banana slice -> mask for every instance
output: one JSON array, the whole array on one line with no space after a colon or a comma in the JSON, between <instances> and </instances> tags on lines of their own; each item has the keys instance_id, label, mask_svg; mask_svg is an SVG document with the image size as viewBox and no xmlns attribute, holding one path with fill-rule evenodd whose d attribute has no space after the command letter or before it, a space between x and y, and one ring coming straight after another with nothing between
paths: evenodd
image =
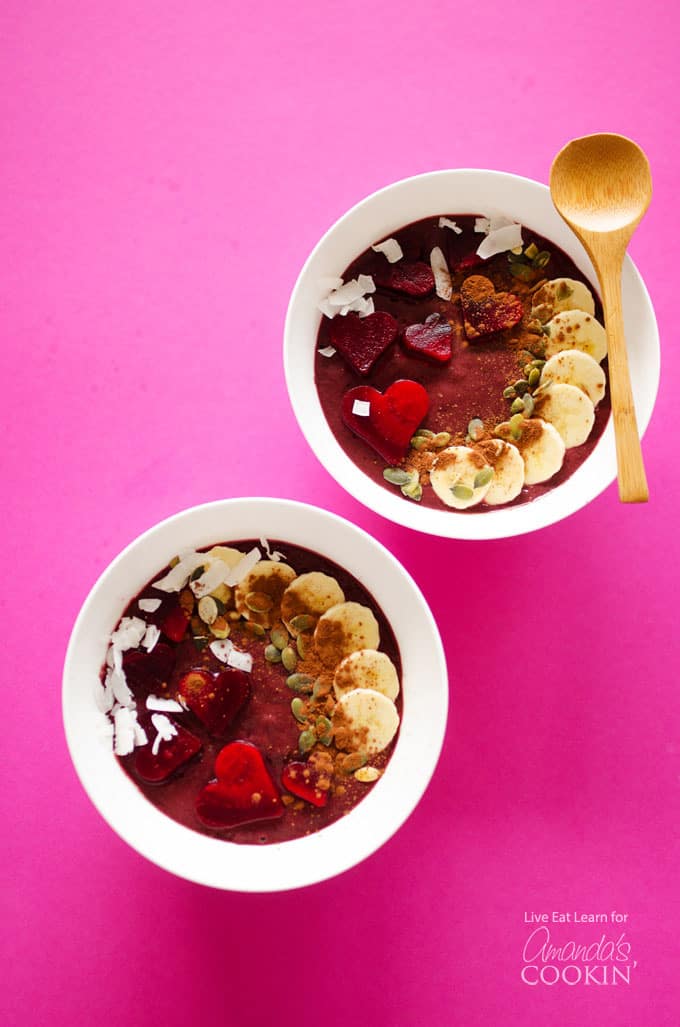
<instances>
[{"instance_id":1,"label":"banana slice","mask_svg":"<svg viewBox=\"0 0 680 1027\"><path fill-rule=\"evenodd\" d=\"M355 602L342 602L331 607L319 618L314 634L314 645L317 654L324 664L335 667L343 658L355 651L363 649L378 649L380 642L379 625L370 608Z\"/></svg>"},{"instance_id":2,"label":"banana slice","mask_svg":"<svg viewBox=\"0 0 680 1027\"><path fill-rule=\"evenodd\" d=\"M334 679L334 691L338 699L348 692L357 689L369 689L380 693L392 700L396 699L400 688L397 670L387 654L371 649L361 649L344 658L336 669Z\"/></svg>"},{"instance_id":3,"label":"banana slice","mask_svg":"<svg viewBox=\"0 0 680 1027\"><path fill-rule=\"evenodd\" d=\"M557 429L567 449L581 445L586 441L592 429L595 417L593 404L586 394L576 386L563 383L551 383L535 402L535 413Z\"/></svg>"},{"instance_id":4,"label":"banana slice","mask_svg":"<svg viewBox=\"0 0 680 1027\"><path fill-rule=\"evenodd\" d=\"M284 592L296 576L295 571L286 563L264 560L260 560L253 568L236 586L234 596L236 610L245 618L264 627L271 627L280 617L280 606Z\"/></svg>"},{"instance_id":5,"label":"banana slice","mask_svg":"<svg viewBox=\"0 0 680 1027\"><path fill-rule=\"evenodd\" d=\"M568 278L557 278L547 282L533 294L531 314L544 323L556 314L562 311L577 309L594 316L595 312L595 305L593 295L586 285L581 282Z\"/></svg>"},{"instance_id":6,"label":"banana slice","mask_svg":"<svg viewBox=\"0 0 680 1027\"><path fill-rule=\"evenodd\" d=\"M532 485L546 481L559 471L562 466L566 447L557 429L550 423L539 418L533 418L522 421L520 438L515 443L524 461L525 485Z\"/></svg>"},{"instance_id":7,"label":"banana slice","mask_svg":"<svg viewBox=\"0 0 680 1027\"><path fill-rule=\"evenodd\" d=\"M337 730L341 728L346 735L342 748L352 751L361 752L368 756L382 752L392 741L399 727L399 716L394 703L386 696L371 689L357 688L342 695L335 707L332 716L333 727Z\"/></svg>"},{"instance_id":8,"label":"banana slice","mask_svg":"<svg viewBox=\"0 0 680 1027\"><path fill-rule=\"evenodd\" d=\"M309 615L316 619L333 606L344 602L345 596L336 579L321 572L310 572L298 576L286 589L281 602L281 617L288 630L295 636L298 632L290 621L301 615Z\"/></svg>"},{"instance_id":9,"label":"banana slice","mask_svg":"<svg viewBox=\"0 0 680 1027\"><path fill-rule=\"evenodd\" d=\"M464 446L455 446L442 450L436 459L430 472L430 482L436 494L446 505L459 509L465 509L481 502L488 493L493 476L493 471L479 452Z\"/></svg>"},{"instance_id":10,"label":"banana slice","mask_svg":"<svg viewBox=\"0 0 680 1027\"><path fill-rule=\"evenodd\" d=\"M575 386L585 393L595 407L605 395L606 385L606 376L599 364L588 354L578 350L565 350L551 357L544 366L541 374L540 385L543 386L549 383L563 383Z\"/></svg>"},{"instance_id":11,"label":"banana slice","mask_svg":"<svg viewBox=\"0 0 680 1027\"><path fill-rule=\"evenodd\" d=\"M494 474L487 492L484 498L484 502L489 505L499 505L511 502L519 495L524 485L525 477L525 469L524 462L517 447L500 439L495 439L482 443L477 447L488 464L493 467Z\"/></svg>"},{"instance_id":12,"label":"banana slice","mask_svg":"<svg viewBox=\"0 0 680 1027\"><path fill-rule=\"evenodd\" d=\"M587 353L599 363L607 356L606 332L602 325L589 313L579 310L567 310L555 315L547 324L546 356L550 357L562 351L575 349Z\"/></svg>"}]
</instances>

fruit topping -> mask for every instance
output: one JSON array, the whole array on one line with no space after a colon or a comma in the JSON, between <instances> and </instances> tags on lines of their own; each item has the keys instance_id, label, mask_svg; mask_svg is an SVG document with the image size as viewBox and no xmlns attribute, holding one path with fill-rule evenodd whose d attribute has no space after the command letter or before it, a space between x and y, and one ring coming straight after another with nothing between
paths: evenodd
<instances>
[{"instance_id":1,"label":"fruit topping","mask_svg":"<svg viewBox=\"0 0 680 1027\"><path fill-rule=\"evenodd\" d=\"M424 323L411 325L404 330L403 337L403 344L405 349L415 355L424 357L438 363L444 363L451 359L452 353L452 327L439 313L432 313L426 319Z\"/></svg>"},{"instance_id":2,"label":"fruit topping","mask_svg":"<svg viewBox=\"0 0 680 1027\"><path fill-rule=\"evenodd\" d=\"M166 688L172 674L175 664L175 652L170 646L160 641L149 654L142 650L131 650L124 653L122 665L129 686L134 689L138 697L155 692L162 692Z\"/></svg>"},{"instance_id":3,"label":"fruit topping","mask_svg":"<svg viewBox=\"0 0 680 1027\"><path fill-rule=\"evenodd\" d=\"M390 265L381 265L373 276L377 285L414 297L422 297L433 291L435 284L434 274L430 266L422 262L401 262Z\"/></svg>"},{"instance_id":4,"label":"fruit topping","mask_svg":"<svg viewBox=\"0 0 680 1027\"><path fill-rule=\"evenodd\" d=\"M328 798L328 787L330 783L329 779L324 780L318 771L308 763L297 761L288 764L283 768L281 781L284 787L292 794L318 807L322 807L326 805ZM327 785L325 789L319 787L319 783Z\"/></svg>"},{"instance_id":5,"label":"fruit topping","mask_svg":"<svg viewBox=\"0 0 680 1027\"><path fill-rule=\"evenodd\" d=\"M218 829L228 828L247 823L281 818L284 808L280 795L259 749L251 743L239 740L229 743L218 754L215 764L216 779L204 787L197 798L196 809L198 817L206 826Z\"/></svg>"},{"instance_id":6,"label":"fruit topping","mask_svg":"<svg viewBox=\"0 0 680 1027\"><path fill-rule=\"evenodd\" d=\"M509 292L497 292L492 281L484 276L474 274L463 281L460 291L465 330L468 340L513 327L523 318L523 304L519 297Z\"/></svg>"},{"instance_id":7,"label":"fruit topping","mask_svg":"<svg viewBox=\"0 0 680 1027\"><path fill-rule=\"evenodd\" d=\"M213 735L223 735L250 696L250 687L248 675L242 670L229 667L215 674L202 668L188 671L180 680L178 687L179 694L187 708L191 710Z\"/></svg>"},{"instance_id":8,"label":"fruit topping","mask_svg":"<svg viewBox=\"0 0 680 1027\"><path fill-rule=\"evenodd\" d=\"M368 444L389 463L398 463L404 456L409 448L411 438L429 411L429 400L427 392L423 386L411 380L400 380L392 384L383 394L369 386L359 386L350 390L344 395L342 403L342 416L347 427Z\"/></svg>"},{"instance_id":9,"label":"fruit topping","mask_svg":"<svg viewBox=\"0 0 680 1027\"><path fill-rule=\"evenodd\" d=\"M159 626L162 632L173 642L180 642L183 638L189 624L189 619L179 603L172 607L164 617Z\"/></svg>"},{"instance_id":10,"label":"fruit topping","mask_svg":"<svg viewBox=\"0 0 680 1027\"><path fill-rule=\"evenodd\" d=\"M387 350L397 337L398 327L396 319L386 312L378 312L362 318L355 314L349 314L344 317L335 319L330 326L329 335L331 344L341 355L349 366L358 374L367 375L381 355Z\"/></svg>"},{"instance_id":11,"label":"fruit topping","mask_svg":"<svg viewBox=\"0 0 680 1027\"><path fill-rule=\"evenodd\" d=\"M167 739L161 739L157 746L150 743L135 750L135 771L140 778L151 783L159 783L168 779L177 769L185 764L201 750L202 746L200 739L179 725L173 724L176 733ZM153 732L149 731L150 737Z\"/></svg>"}]
</instances>

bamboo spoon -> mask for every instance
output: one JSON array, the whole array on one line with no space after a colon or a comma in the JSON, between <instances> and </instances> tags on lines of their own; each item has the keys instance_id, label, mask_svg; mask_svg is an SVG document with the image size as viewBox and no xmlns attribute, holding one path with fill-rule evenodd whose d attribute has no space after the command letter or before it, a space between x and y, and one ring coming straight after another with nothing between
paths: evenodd
<instances>
[{"instance_id":1,"label":"bamboo spoon","mask_svg":"<svg viewBox=\"0 0 680 1027\"><path fill-rule=\"evenodd\" d=\"M609 372L618 469L619 494L621 502L647 502L648 491L632 395L625 342L621 290L622 265L626 249L651 200L652 188L649 164L642 150L631 140L617 134L597 134L573 140L558 153L552 165L550 176L550 190L555 207L582 243L594 265L601 287L608 346Z\"/></svg>"}]
</instances>

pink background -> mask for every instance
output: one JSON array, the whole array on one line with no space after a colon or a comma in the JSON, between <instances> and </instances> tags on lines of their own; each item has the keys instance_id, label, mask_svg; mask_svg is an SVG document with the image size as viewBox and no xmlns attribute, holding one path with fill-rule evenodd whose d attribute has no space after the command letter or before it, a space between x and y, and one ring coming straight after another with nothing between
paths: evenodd
<instances>
[{"instance_id":1,"label":"pink background","mask_svg":"<svg viewBox=\"0 0 680 1027\"><path fill-rule=\"evenodd\" d=\"M671 1025L680 1017L677 932L680 763L677 674L678 357L673 313L677 308L677 15L665 2L628 0L559 8L478 0L467 8L438 0L284 4L5 0L0 10L0 199L4 525L3 664L3 890L6 903L1 1010L13 1024L264 1024ZM402 831L369 861L338 879L297 893L253 897L216 892L175 879L144 861L114 836L83 794L68 758L60 721L60 674L70 628L86 593L111 558L138 533L179 509L214 498L261 494L300 498L344 514L390 546L423 588L441 625L450 663L452 711L444 754L429 793ZM464 165L508 170L546 181L551 158L569 137L597 130L622 131L645 146L653 166L656 198L631 247L656 305L664 347L662 388L644 447L653 500L645 507L622 508L614 487L572 519L528 538L476 545L435 540L387 523L344 494L309 452L292 416L282 378L282 327L288 296L305 256L331 222L370 191L411 173ZM520 981L526 911L628 912L627 935L637 964L629 987L527 986ZM554 928L554 940L592 940L601 930Z\"/></svg>"}]
</instances>

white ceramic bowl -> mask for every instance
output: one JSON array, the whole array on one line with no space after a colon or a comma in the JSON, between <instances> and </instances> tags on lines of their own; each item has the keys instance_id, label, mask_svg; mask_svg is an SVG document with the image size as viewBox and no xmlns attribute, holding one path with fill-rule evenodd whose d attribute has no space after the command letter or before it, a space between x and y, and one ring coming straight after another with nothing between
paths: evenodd
<instances>
[{"instance_id":1,"label":"white ceramic bowl","mask_svg":"<svg viewBox=\"0 0 680 1027\"><path fill-rule=\"evenodd\" d=\"M567 253L596 288L597 278L584 249L554 209L547 186L507 173L484 170L454 170L429 173L403 180L373 194L346 213L321 239L305 264L291 296L285 325L284 358L287 385L294 412L308 443L327 470L355 498L392 521L439 536L463 539L490 539L523 534L556 522L581 508L603 491L617 476L612 419L592 453L567 481L532 503L507 508L499 507L478 516L422 507L375 483L350 460L331 432L320 405L314 382L315 345L321 316L316 304L323 295L322 278L341 275L355 258L377 240L414 221L443 213L504 213L550 240ZM644 433L651 416L658 386L660 366L658 330L649 295L632 261L626 257L623 273L623 304L632 383L639 428Z\"/></svg>"},{"instance_id":2,"label":"white ceramic bowl","mask_svg":"<svg viewBox=\"0 0 680 1027\"><path fill-rule=\"evenodd\" d=\"M192 881L224 889L253 892L279 891L314 883L344 871L373 853L397 830L417 805L435 768L445 733L448 701L446 663L437 626L419 589L395 558L373 538L345 520L320 509L295 502L263 498L226 500L192 508L158 524L134 541L109 565L88 596L76 621L66 655L63 684L63 714L67 741L75 767L87 794L110 826L133 848L163 868ZM355 576L377 601L395 632L402 659L403 716L398 740L384 775L350 814L313 835L283 843L261 846L234 844L197 833L173 821L147 801L113 756L111 738L105 736L106 718L96 707L95 696L110 634L131 598L181 549L204 547L218 542L265 536L302 546L334 561Z\"/></svg>"}]
</instances>

